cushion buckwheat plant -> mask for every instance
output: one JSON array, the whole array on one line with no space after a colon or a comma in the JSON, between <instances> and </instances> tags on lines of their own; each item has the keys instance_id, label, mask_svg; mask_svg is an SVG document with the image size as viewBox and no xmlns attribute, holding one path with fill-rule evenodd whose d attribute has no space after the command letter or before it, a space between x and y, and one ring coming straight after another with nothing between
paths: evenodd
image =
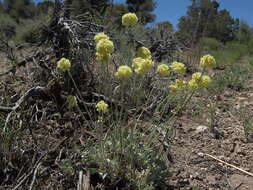
<instances>
[{"instance_id":1,"label":"cushion buckwheat plant","mask_svg":"<svg viewBox=\"0 0 253 190\"><path fill-rule=\"evenodd\" d=\"M127 13L123 15L122 18L122 25L127 27L132 26L138 23L138 18L135 13Z\"/></svg>"}]
</instances>

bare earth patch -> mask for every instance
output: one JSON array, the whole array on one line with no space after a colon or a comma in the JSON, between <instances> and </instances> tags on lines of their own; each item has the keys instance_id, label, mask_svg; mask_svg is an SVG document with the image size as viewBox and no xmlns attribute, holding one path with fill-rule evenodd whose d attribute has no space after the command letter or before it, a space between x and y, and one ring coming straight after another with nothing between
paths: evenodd
<instances>
[{"instance_id":1,"label":"bare earth patch","mask_svg":"<svg viewBox=\"0 0 253 190\"><path fill-rule=\"evenodd\" d=\"M249 81L248 90L249 91L240 93L234 92L229 96L222 96L222 102L231 102L230 109L228 110L221 110L216 113L217 127L222 134L221 138L215 138L213 133L211 133L208 127L203 125L201 121L206 120L205 115L200 116L201 119L182 117L178 122L176 126L177 130L177 134L171 150L173 158L173 162L171 165L173 176L170 181L177 189L188 189L229 190L253 190L253 177L220 162L205 155L205 153L213 156L218 159L251 173L253 173L253 142L251 138L252 134L250 134L246 139L243 123L239 115L239 107L246 106L249 112L252 111L253 101L252 90L253 92L252 81Z\"/></svg>"}]
</instances>

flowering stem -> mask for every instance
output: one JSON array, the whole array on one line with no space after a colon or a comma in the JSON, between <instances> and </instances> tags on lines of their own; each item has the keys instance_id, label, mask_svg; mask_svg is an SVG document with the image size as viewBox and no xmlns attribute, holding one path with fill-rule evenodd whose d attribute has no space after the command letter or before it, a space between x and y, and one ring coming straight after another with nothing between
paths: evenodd
<instances>
[{"instance_id":1,"label":"flowering stem","mask_svg":"<svg viewBox=\"0 0 253 190\"><path fill-rule=\"evenodd\" d=\"M84 106L90 118L91 119L92 119L91 114L89 111L89 110L85 104L80 91L77 86L69 70L67 71L70 78L73 83L76 90L80 99L81 99Z\"/></svg>"}]
</instances>

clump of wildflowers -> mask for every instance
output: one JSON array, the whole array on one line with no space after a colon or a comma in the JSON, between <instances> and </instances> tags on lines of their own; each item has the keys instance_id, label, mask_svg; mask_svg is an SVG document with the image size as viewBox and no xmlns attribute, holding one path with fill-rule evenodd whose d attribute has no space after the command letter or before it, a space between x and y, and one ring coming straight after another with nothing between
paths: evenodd
<instances>
[{"instance_id":1,"label":"clump of wildflowers","mask_svg":"<svg viewBox=\"0 0 253 190\"><path fill-rule=\"evenodd\" d=\"M160 64L157 68L157 72L162 76L168 76L170 73L170 69L168 65L164 64Z\"/></svg>"},{"instance_id":2,"label":"clump of wildflowers","mask_svg":"<svg viewBox=\"0 0 253 190\"><path fill-rule=\"evenodd\" d=\"M70 61L68 60L70 59L62 58L57 62L57 67L60 71L64 72L68 70L69 68L70 70L71 65Z\"/></svg>"},{"instance_id":3,"label":"clump of wildflowers","mask_svg":"<svg viewBox=\"0 0 253 190\"><path fill-rule=\"evenodd\" d=\"M135 70L136 73L142 75L143 75L150 71L150 69L154 66L154 62L150 59L145 59L138 57L136 58L134 58L132 62L133 62L132 65L132 66Z\"/></svg>"},{"instance_id":4,"label":"clump of wildflowers","mask_svg":"<svg viewBox=\"0 0 253 190\"><path fill-rule=\"evenodd\" d=\"M132 26L138 23L138 16L137 18L136 14L132 13L127 13L123 15L122 18L122 25L124 26L128 26L126 27L131 26Z\"/></svg>"},{"instance_id":5,"label":"clump of wildflowers","mask_svg":"<svg viewBox=\"0 0 253 190\"><path fill-rule=\"evenodd\" d=\"M200 60L200 66L206 68L213 68L216 64L216 62L214 57L210 55L207 55L203 56Z\"/></svg>"},{"instance_id":6,"label":"clump of wildflowers","mask_svg":"<svg viewBox=\"0 0 253 190\"><path fill-rule=\"evenodd\" d=\"M77 106L77 100L75 96L71 95L70 94L67 98L68 108L72 108Z\"/></svg>"},{"instance_id":7,"label":"clump of wildflowers","mask_svg":"<svg viewBox=\"0 0 253 190\"><path fill-rule=\"evenodd\" d=\"M145 47L140 47L137 49L137 53L138 57L140 57L144 59L151 59L151 53L149 49Z\"/></svg>"},{"instance_id":8,"label":"clump of wildflowers","mask_svg":"<svg viewBox=\"0 0 253 190\"><path fill-rule=\"evenodd\" d=\"M174 72L178 74L185 74L186 70L186 68L184 64L179 62L174 61L173 63L172 61L171 67Z\"/></svg>"},{"instance_id":9,"label":"clump of wildflowers","mask_svg":"<svg viewBox=\"0 0 253 190\"><path fill-rule=\"evenodd\" d=\"M203 74L199 72L195 72L197 73L192 74L192 79L188 82L188 86L190 90L197 90L201 88L205 88L209 86L208 85L212 82L211 78L207 75L201 75Z\"/></svg>"},{"instance_id":10,"label":"clump of wildflowers","mask_svg":"<svg viewBox=\"0 0 253 190\"><path fill-rule=\"evenodd\" d=\"M105 113L108 111L108 106L109 108L108 104L107 104L102 100L100 101L96 104L96 109L98 112Z\"/></svg>"},{"instance_id":11,"label":"clump of wildflowers","mask_svg":"<svg viewBox=\"0 0 253 190\"><path fill-rule=\"evenodd\" d=\"M132 70L129 66L123 65L124 66L120 66L115 74L115 76L121 79L129 79L132 75Z\"/></svg>"}]
</instances>

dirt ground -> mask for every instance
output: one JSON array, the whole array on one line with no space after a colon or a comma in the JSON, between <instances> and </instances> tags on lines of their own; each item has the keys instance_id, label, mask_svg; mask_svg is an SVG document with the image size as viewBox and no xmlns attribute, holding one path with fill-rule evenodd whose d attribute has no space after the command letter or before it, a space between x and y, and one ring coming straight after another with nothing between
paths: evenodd
<instances>
[{"instance_id":1,"label":"dirt ground","mask_svg":"<svg viewBox=\"0 0 253 190\"><path fill-rule=\"evenodd\" d=\"M243 106L247 108L247 112L252 115L253 105L253 88L252 81L249 81L247 92L240 92L228 91L218 97L218 101L222 106L216 110L215 116L216 120L216 127L221 134L219 138L215 138L214 133L211 133L206 123L207 118L206 114L196 117L183 116L177 124L177 134L171 150L173 159L171 166L173 176L170 180L170 182L176 189L209 190L253 190L253 135L252 131L246 138L242 119L240 117L240 110ZM249 173L249 174L222 163L221 161L225 162L241 169ZM224 109L224 105L228 105L228 109Z\"/></svg>"}]
</instances>

